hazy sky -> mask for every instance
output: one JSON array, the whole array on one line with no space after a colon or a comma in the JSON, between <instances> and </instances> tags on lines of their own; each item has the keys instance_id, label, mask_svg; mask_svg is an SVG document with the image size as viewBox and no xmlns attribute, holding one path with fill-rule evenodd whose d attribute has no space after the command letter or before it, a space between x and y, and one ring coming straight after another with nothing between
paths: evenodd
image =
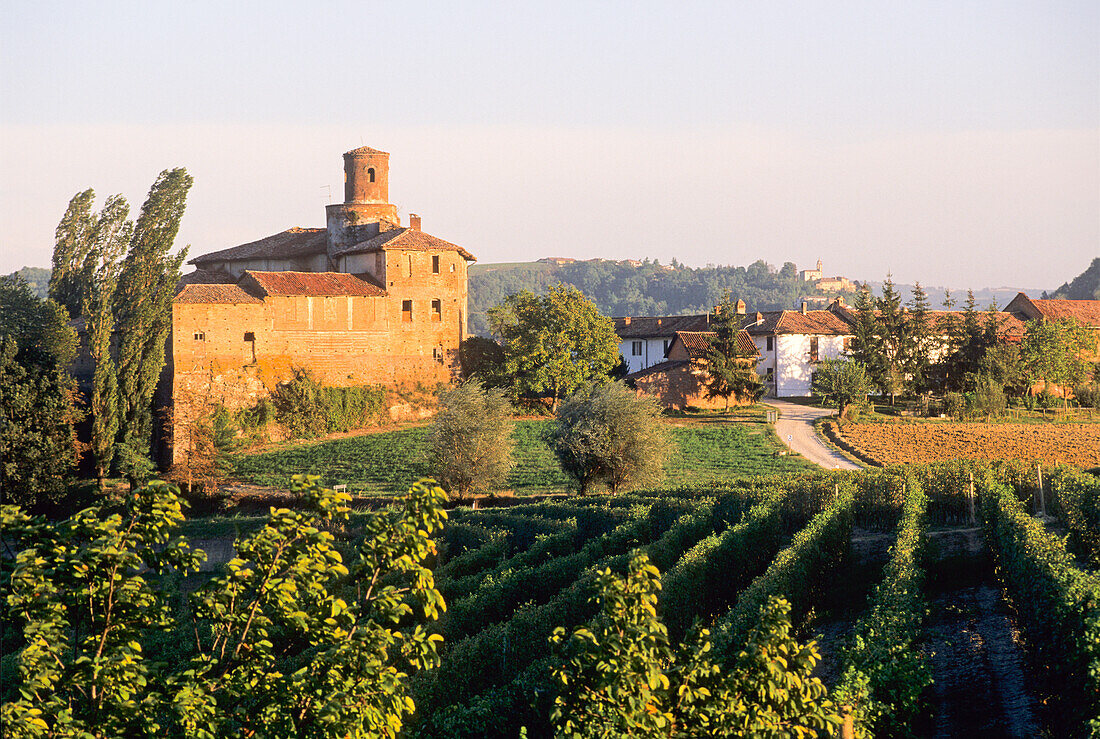
<instances>
[{"instance_id":1,"label":"hazy sky","mask_svg":"<svg viewBox=\"0 0 1100 739\"><path fill-rule=\"evenodd\" d=\"M426 231L465 246L483 262L532 260L544 256L673 259L694 265L794 261L801 269L823 258L826 273L934 285L1051 288L1081 272L1100 251L1100 4L1093 2L765 2L339 3L261 2L0 2L0 274L26 265L48 266L57 222L74 192L93 186L100 198L122 191L136 211L157 171L183 165L196 177L180 239L196 255L260 238L291 226L323 226L325 202L342 200L342 152L364 144L391 152L391 198L403 213L421 213Z\"/></svg>"}]
</instances>

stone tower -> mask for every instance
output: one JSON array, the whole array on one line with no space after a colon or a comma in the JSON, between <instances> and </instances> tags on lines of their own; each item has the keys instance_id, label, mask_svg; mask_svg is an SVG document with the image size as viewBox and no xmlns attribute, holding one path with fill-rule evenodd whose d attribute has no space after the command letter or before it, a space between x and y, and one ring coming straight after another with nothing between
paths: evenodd
<instances>
[{"instance_id":1,"label":"stone tower","mask_svg":"<svg viewBox=\"0 0 1100 739\"><path fill-rule=\"evenodd\" d=\"M344 153L345 189L345 203L326 206L328 241L329 256L337 249L363 241L400 225L395 206L388 201L389 154L366 146Z\"/></svg>"}]
</instances>

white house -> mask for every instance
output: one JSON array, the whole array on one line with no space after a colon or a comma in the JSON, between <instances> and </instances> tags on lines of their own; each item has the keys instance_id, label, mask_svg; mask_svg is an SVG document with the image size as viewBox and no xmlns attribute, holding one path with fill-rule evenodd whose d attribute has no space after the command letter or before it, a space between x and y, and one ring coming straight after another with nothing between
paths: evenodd
<instances>
[{"instance_id":1,"label":"white house","mask_svg":"<svg viewBox=\"0 0 1100 739\"><path fill-rule=\"evenodd\" d=\"M676 334L678 331L703 332L711 330L708 314L696 315L657 317L622 317L614 318L616 333L620 339L619 352L625 360L630 374L646 369L665 361Z\"/></svg>"},{"instance_id":2,"label":"white house","mask_svg":"<svg viewBox=\"0 0 1100 739\"><path fill-rule=\"evenodd\" d=\"M849 348L852 335L852 326L844 317L844 308L836 302L826 310L808 310L804 302L801 311L788 310L749 314L744 328L751 337L761 356L757 364L757 372L764 378L768 394L777 397L805 397L810 395L813 374L818 361L840 358Z\"/></svg>"}]
</instances>

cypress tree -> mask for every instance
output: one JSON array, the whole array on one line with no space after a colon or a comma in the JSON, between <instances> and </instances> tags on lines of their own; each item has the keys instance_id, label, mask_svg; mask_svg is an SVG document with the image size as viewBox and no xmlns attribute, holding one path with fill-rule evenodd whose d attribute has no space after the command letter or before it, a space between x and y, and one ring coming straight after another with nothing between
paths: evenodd
<instances>
[{"instance_id":1,"label":"cypress tree","mask_svg":"<svg viewBox=\"0 0 1100 739\"><path fill-rule=\"evenodd\" d=\"M152 398L165 361L165 345L171 326L171 304L187 248L175 254L171 253L193 179L182 167L161 172L151 188L134 227L129 250L119 277L114 303L120 340L118 362L121 451L125 459L148 462L152 433ZM134 484L134 474L127 473Z\"/></svg>"}]
</instances>

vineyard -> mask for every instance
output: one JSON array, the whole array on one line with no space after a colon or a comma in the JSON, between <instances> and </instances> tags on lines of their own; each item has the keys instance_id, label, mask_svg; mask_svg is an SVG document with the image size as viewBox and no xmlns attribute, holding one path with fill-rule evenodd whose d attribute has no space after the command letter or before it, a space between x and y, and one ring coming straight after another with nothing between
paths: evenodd
<instances>
[{"instance_id":1,"label":"vineyard","mask_svg":"<svg viewBox=\"0 0 1100 739\"><path fill-rule=\"evenodd\" d=\"M995 424L939 422L846 423L841 430L845 442L857 450L862 458L882 464L920 464L958 458L976 460L1024 459L1067 464L1087 468L1100 467L1100 424Z\"/></svg>"},{"instance_id":2,"label":"vineyard","mask_svg":"<svg viewBox=\"0 0 1100 739\"><path fill-rule=\"evenodd\" d=\"M720 485L522 505L506 509L454 510L441 540L435 578L450 607L436 627L444 639L442 667L414 676L414 736L515 736L523 725L531 736L547 735L551 696L552 634L555 626L576 627L594 617L593 584L598 570L624 571L633 550L641 549L662 572L659 613L675 643L701 624L710 627L715 658L726 662L738 655L769 596L783 594L805 639L823 632L820 670L838 703L850 706L856 722L880 735L1014 735L1021 728L1040 726L1052 736L1081 735L1100 715L1100 579L1092 568L1100 555L1100 481L1064 466L1047 472L1042 503L1052 517L1035 520L1026 512L1039 504L1032 467L1010 464L988 466L959 463L869 472L746 477ZM1005 626L1003 643L983 642L948 665L931 653L947 618L956 616L973 589L991 596L990 612L979 616ZM1022 686L1021 707L983 707L980 715L964 709L983 689L983 678L993 694L1013 679ZM960 537L976 540L978 549L961 557L951 543ZM980 678L958 668L987 660ZM954 642L965 643L967 626L955 624ZM1010 636L1018 628L1025 650Z\"/></svg>"},{"instance_id":3,"label":"vineyard","mask_svg":"<svg viewBox=\"0 0 1100 739\"><path fill-rule=\"evenodd\" d=\"M306 469L318 474L326 485L347 484L349 491L364 494L393 494L402 492L418 479L431 475L425 445L426 428L419 427L300 445L261 453L231 455L231 476L243 482L285 488L290 476ZM682 485L705 484L731 475L758 474L805 471L813 466L796 456L779 455L785 449L773 432L762 420L753 419L743 422L669 422L674 443L665 466L666 478ZM543 437L551 420L518 420L513 433L515 465L504 488L520 495L567 491L568 481Z\"/></svg>"}]
</instances>

